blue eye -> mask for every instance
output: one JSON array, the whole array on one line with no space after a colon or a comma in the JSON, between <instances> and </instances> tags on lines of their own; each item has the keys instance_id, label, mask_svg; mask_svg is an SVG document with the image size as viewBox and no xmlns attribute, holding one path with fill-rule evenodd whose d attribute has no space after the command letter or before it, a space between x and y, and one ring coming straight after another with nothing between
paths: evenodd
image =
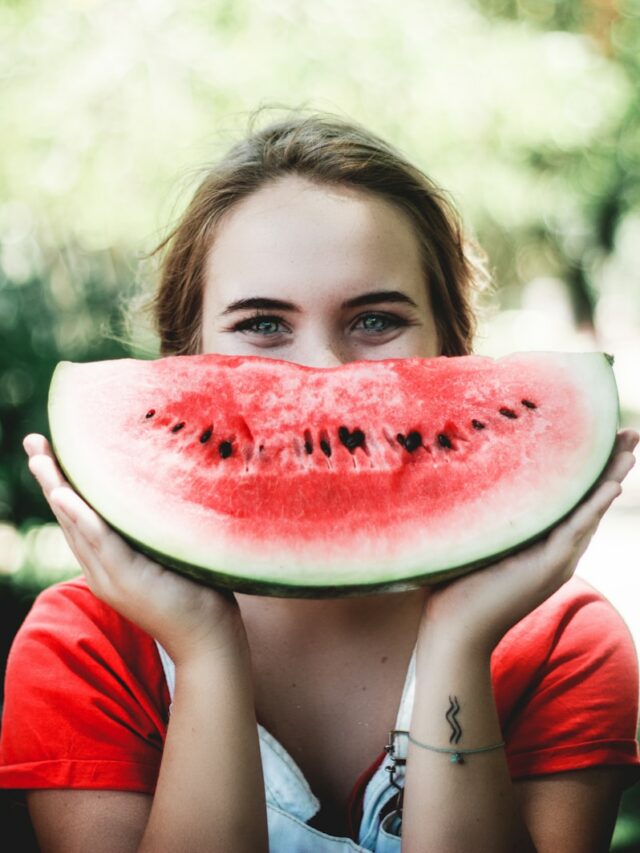
<instances>
[{"instance_id":1,"label":"blue eye","mask_svg":"<svg viewBox=\"0 0 640 853\"><path fill-rule=\"evenodd\" d=\"M396 315L377 313L368 313L359 317L356 324L362 322L362 327L364 331L376 334L381 334L396 328L407 325L407 321Z\"/></svg>"},{"instance_id":2,"label":"blue eye","mask_svg":"<svg viewBox=\"0 0 640 853\"><path fill-rule=\"evenodd\" d=\"M261 335L266 336L277 334L279 330L272 328L283 322L281 318L277 316L257 314L234 325L233 331L247 331L254 332ZM271 329L265 328L265 326L271 326Z\"/></svg>"}]
</instances>

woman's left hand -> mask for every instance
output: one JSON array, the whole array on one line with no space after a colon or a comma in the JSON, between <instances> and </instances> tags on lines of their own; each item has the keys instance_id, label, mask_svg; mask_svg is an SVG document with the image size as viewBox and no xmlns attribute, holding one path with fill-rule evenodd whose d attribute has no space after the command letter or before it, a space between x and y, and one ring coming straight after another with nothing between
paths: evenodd
<instances>
[{"instance_id":1,"label":"woman's left hand","mask_svg":"<svg viewBox=\"0 0 640 853\"><path fill-rule=\"evenodd\" d=\"M541 540L529 547L490 566L431 589L426 601L420 634L436 634L447 641L455 638L471 642L475 648L485 648L489 653L509 629L561 587L573 574L604 514L622 490L621 483L635 463L633 451L640 437L633 429L619 431L610 459L595 488L573 511Z\"/></svg>"}]
</instances>

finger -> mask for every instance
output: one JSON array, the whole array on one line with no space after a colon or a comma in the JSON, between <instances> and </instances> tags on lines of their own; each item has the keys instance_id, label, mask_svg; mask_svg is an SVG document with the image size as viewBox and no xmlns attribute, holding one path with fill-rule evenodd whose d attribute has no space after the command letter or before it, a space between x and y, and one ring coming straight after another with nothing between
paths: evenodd
<instances>
[{"instance_id":1,"label":"finger","mask_svg":"<svg viewBox=\"0 0 640 853\"><path fill-rule=\"evenodd\" d=\"M71 489L61 488L54 490L51 497L52 506L59 507L74 524L78 532L108 571L116 572L136 559L138 555L108 524Z\"/></svg>"},{"instance_id":2,"label":"finger","mask_svg":"<svg viewBox=\"0 0 640 853\"><path fill-rule=\"evenodd\" d=\"M96 514L88 507L75 506L68 513L66 508L77 496L70 492L71 498L63 493L67 490L56 489L52 499L52 505L68 543L82 569L93 592L103 599L107 599L113 587L112 573L114 566L105 562L101 553L102 549L98 529L100 525L91 525L91 516ZM105 536L115 536L97 515L97 519L108 532ZM114 567L117 570L129 564L124 561ZM91 530L91 539L84 533L87 529Z\"/></svg>"},{"instance_id":3,"label":"finger","mask_svg":"<svg viewBox=\"0 0 640 853\"><path fill-rule=\"evenodd\" d=\"M549 540L550 546L561 554L567 554L577 548L584 539L592 536L600 521L614 500L621 494L622 490L619 482L607 481L597 488L592 495L573 512L564 523L560 524L553 532Z\"/></svg>"},{"instance_id":4,"label":"finger","mask_svg":"<svg viewBox=\"0 0 640 853\"><path fill-rule=\"evenodd\" d=\"M615 449L627 450L632 452L638 444L640 440L640 434L636 429L627 428L619 431L617 436Z\"/></svg>"},{"instance_id":5,"label":"finger","mask_svg":"<svg viewBox=\"0 0 640 853\"><path fill-rule=\"evenodd\" d=\"M598 488L584 504L576 510L571 521L574 528L574 537L579 538L593 523L597 524L617 497L623 492L619 481L608 480L602 484Z\"/></svg>"},{"instance_id":6,"label":"finger","mask_svg":"<svg viewBox=\"0 0 640 853\"><path fill-rule=\"evenodd\" d=\"M618 432L611 452L610 459L614 458L618 453L627 451L632 453L636 447L640 438L640 434L635 430L626 428Z\"/></svg>"},{"instance_id":7,"label":"finger","mask_svg":"<svg viewBox=\"0 0 640 853\"><path fill-rule=\"evenodd\" d=\"M553 568L555 575L559 572L562 579L566 581L572 576L582 556L585 552L602 518L613 501L622 491L619 483L607 481L585 502L578 507L568 518L553 529L545 542L542 554L541 564Z\"/></svg>"},{"instance_id":8,"label":"finger","mask_svg":"<svg viewBox=\"0 0 640 853\"><path fill-rule=\"evenodd\" d=\"M52 508L61 510L76 526L92 547L99 548L101 539L110 529L97 513L70 488L63 486L56 486L50 494L50 501Z\"/></svg>"},{"instance_id":9,"label":"finger","mask_svg":"<svg viewBox=\"0 0 640 853\"><path fill-rule=\"evenodd\" d=\"M39 454L52 455L50 445L45 436L35 433L30 433L23 440L23 447L29 456Z\"/></svg>"},{"instance_id":10,"label":"finger","mask_svg":"<svg viewBox=\"0 0 640 853\"><path fill-rule=\"evenodd\" d=\"M597 483L600 484L609 479L617 479L620 483L628 471L628 470L621 476L617 475L620 468L619 458L628 453L633 457L634 450L638 443L640 436L635 430L630 429L626 429L618 432L612 451L605 467L598 479Z\"/></svg>"},{"instance_id":11,"label":"finger","mask_svg":"<svg viewBox=\"0 0 640 853\"><path fill-rule=\"evenodd\" d=\"M107 524L71 490L57 488L53 496L53 505L61 508L71 526L70 532L76 555L80 559L92 591L101 599L117 607L139 594L141 582L146 589L156 587L165 569L160 565L131 548L122 537Z\"/></svg>"},{"instance_id":12,"label":"finger","mask_svg":"<svg viewBox=\"0 0 640 853\"><path fill-rule=\"evenodd\" d=\"M30 459L30 467L35 470L51 508L62 529L69 546L89 579L96 583L104 581L105 571L101 564L100 556L95 545L100 524L104 529L109 530L97 515L71 488L63 479L59 482L55 474L56 467L50 458L39 455ZM86 534L87 529L93 532L91 540Z\"/></svg>"},{"instance_id":13,"label":"finger","mask_svg":"<svg viewBox=\"0 0 640 853\"><path fill-rule=\"evenodd\" d=\"M70 490L70 486L52 457L42 454L39 454L29 457L29 469L40 485L48 500L53 489L64 486Z\"/></svg>"},{"instance_id":14,"label":"finger","mask_svg":"<svg viewBox=\"0 0 640 853\"><path fill-rule=\"evenodd\" d=\"M86 577L93 584L100 575L101 569L97 555L86 540L79 531L75 523L60 507L56 507L56 517L69 547Z\"/></svg>"},{"instance_id":15,"label":"finger","mask_svg":"<svg viewBox=\"0 0 640 853\"><path fill-rule=\"evenodd\" d=\"M56 517L64 514L68 522L75 525L74 535L77 542L79 533L103 561L107 561L112 566L118 566L137 558L137 553L132 550L72 488L61 473L53 457L39 453L28 460L30 469L42 487L46 497ZM41 436L28 436L27 438L42 439L47 447L49 443ZM36 441L37 449L43 449L43 442ZM87 551L85 546L83 553L86 557Z\"/></svg>"},{"instance_id":16,"label":"finger","mask_svg":"<svg viewBox=\"0 0 640 853\"><path fill-rule=\"evenodd\" d=\"M634 454L630 451L627 450L618 452L608 465L598 483L601 484L609 480L615 481L621 483L634 466L636 461Z\"/></svg>"}]
</instances>

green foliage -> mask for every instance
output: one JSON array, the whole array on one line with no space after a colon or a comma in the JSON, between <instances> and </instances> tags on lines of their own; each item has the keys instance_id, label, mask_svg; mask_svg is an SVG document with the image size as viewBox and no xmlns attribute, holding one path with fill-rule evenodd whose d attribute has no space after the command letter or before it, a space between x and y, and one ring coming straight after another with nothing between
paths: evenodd
<instances>
[{"instance_id":1,"label":"green foliage","mask_svg":"<svg viewBox=\"0 0 640 853\"><path fill-rule=\"evenodd\" d=\"M613 119L598 128L587 144L553 144L546 141L526 147L522 159L545 181L554 181L564 198L572 201L571 205L543 218L532 226L540 247L547 246L559 263L559 273L570 287L577 322L594 327L594 309L603 287L599 274L601 262L614 251L617 231L626 218L640 209L640 101L637 96L640 85L640 4L635 0L602 3L591 0L475 0L475 5L495 19L508 19L549 32L567 31L574 44L579 38L618 69L628 84L628 96L621 101ZM520 233L515 239L527 239L528 234Z\"/></svg>"},{"instance_id":2,"label":"green foliage","mask_svg":"<svg viewBox=\"0 0 640 853\"><path fill-rule=\"evenodd\" d=\"M47 433L46 401L51 374L58 361L68 359L81 361L121 357L130 353L114 336L122 334L122 320L120 310L121 293L127 289L124 260L109 252L91 254L67 247L56 252L42 267L40 274L19 282L12 281L0 272L0 334L3 343L0 353L0 518L17 523L50 520L51 514L39 488L28 471L21 441L28 432Z\"/></svg>"},{"instance_id":3,"label":"green foliage","mask_svg":"<svg viewBox=\"0 0 640 853\"><path fill-rule=\"evenodd\" d=\"M588 13L585 4L579 0L527 0L477 0L476 4L487 14L517 21L523 21L549 29L574 30L579 30L584 27Z\"/></svg>"},{"instance_id":4,"label":"green foliage","mask_svg":"<svg viewBox=\"0 0 640 853\"><path fill-rule=\"evenodd\" d=\"M618 818L610 849L611 853L639 853L640 849L640 784L636 784L625 791L623 795Z\"/></svg>"}]
</instances>

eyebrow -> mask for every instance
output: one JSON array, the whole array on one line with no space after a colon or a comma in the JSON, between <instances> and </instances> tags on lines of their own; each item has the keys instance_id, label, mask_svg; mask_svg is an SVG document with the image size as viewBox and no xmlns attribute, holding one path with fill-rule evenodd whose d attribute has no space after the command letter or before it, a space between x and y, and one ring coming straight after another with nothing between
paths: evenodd
<instances>
[{"instance_id":1,"label":"eyebrow","mask_svg":"<svg viewBox=\"0 0 640 853\"><path fill-rule=\"evenodd\" d=\"M387 302L407 304L417 309L418 305L407 295L399 291L373 291L347 300L340 305L342 309ZM271 309L300 312L299 306L283 300L261 297L255 297L238 300L232 303L222 312L220 317L236 311L250 309Z\"/></svg>"}]
</instances>

